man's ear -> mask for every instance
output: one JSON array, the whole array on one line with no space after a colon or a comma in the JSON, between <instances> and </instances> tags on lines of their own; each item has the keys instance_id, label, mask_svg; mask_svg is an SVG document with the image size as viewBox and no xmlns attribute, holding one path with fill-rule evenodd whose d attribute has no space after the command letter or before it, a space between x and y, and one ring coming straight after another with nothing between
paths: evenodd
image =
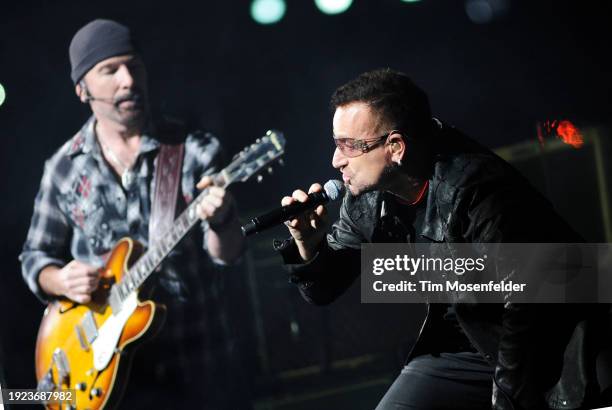
<instances>
[{"instance_id":1,"label":"man's ear","mask_svg":"<svg viewBox=\"0 0 612 410\"><path fill-rule=\"evenodd\" d=\"M87 103L88 101L88 94L86 86L84 82L82 81L81 81L76 84L75 89L76 94L82 103Z\"/></svg>"},{"instance_id":2,"label":"man's ear","mask_svg":"<svg viewBox=\"0 0 612 410\"><path fill-rule=\"evenodd\" d=\"M391 161L395 163L401 163L407 148L406 143L402 135L398 133L394 133L388 137L387 143L390 147L391 151Z\"/></svg>"}]
</instances>

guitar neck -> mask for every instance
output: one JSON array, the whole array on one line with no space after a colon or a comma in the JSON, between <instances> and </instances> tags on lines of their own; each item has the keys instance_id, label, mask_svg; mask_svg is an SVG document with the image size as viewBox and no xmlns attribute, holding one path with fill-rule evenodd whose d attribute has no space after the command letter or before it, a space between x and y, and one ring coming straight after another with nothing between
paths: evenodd
<instances>
[{"instance_id":1,"label":"guitar neck","mask_svg":"<svg viewBox=\"0 0 612 410\"><path fill-rule=\"evenodd\" d=\"M129 269L125 274L120 282L115 283L111 292L116 292L120 300L124 300L129 294L140 287L155 270L159 265L177 245L200 219L197 214L196 209L197 206L207 194L206 189L197 196L175 220L170 229L160 238L149 238L149 243L153 244ZM213 176L213 185L225 188L234 182L227 178L224 170Z\"/></svg>"},{"instance_id":2,"label":"guitar neck","mask_svg":"<svg viewBox=\"0 0 612 410\"><path fill-rule=\"evenodd\" d=\"M114 313L120 311L123 301L141 286L145 281L191 229L200 220L196 211L196 207L206 195L206 189L194 199L174 222L169 230L160 238L149 238L149 249L129 269L123 276L121 280L115 283L111 288L108 301ZM285 138L279 131L269 130L266 135L237 154L229 165L220 172L212 176L213 180L213 185L224 188L238 181L244 182L276 160L284 153Z\"/></svg>"}]
</instances>

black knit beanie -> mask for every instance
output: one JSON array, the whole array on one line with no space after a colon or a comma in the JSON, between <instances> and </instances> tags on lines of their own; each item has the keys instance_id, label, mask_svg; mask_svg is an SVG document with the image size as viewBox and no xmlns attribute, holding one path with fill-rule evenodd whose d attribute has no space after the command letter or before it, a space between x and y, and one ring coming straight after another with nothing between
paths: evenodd
<instances>
[{"instance_id":1,"label":"black knit beanie","mask_svg":"<svg viewBox=\"0 0 612 410\"><path fill-rule=\"evenodd\" d=\"M75 86L89 70L98 63L103 60L115 56L133 53L137 51L131 36L129 28L112 20L96 19L81 28L74 36L69 47L69 53L71 65L71 77Z\"/></svg>"}]
</instances>

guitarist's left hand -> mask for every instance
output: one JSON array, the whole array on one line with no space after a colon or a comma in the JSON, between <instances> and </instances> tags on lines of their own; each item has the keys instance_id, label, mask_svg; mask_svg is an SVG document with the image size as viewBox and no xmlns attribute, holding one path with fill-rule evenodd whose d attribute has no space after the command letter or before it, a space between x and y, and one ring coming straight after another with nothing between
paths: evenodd
<instances>
[{"instance_id":1,"label":"guitarist's left hand","mask_svg":"<svg viewBox=\"0 0 612 410\"><path fill-rule=\"evenodd\" d=\"M213 181L211 177L205 175L198 183L196 187L201 190L208 188L208 194L202 199L201 203L197 205L196 210L199 217L204 220L207 220L211 226L227 225L225 224L232 221L227 220L232 216L233 212L234 200L230 193L223 188L219 187L213 185Z\"/></svg>"}]
</instances>

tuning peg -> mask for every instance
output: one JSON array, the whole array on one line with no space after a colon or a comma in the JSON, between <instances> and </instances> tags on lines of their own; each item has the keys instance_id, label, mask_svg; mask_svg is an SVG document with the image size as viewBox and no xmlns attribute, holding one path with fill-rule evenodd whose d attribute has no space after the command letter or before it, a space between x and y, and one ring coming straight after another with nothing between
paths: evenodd
<instances>
[{"instance_id":1,"label":"tuning peg","mask_svg":"<svg viewBox=\"0 0 612 410\"><path fill-rule=\"evenodd\" d=\"M257 182L260 183L263 181L263 177L262 175L258 175L257 178Z\"/></svg>"},{"instance_id":2,"label":"tuning peg","mask_svg":"<svg viewBox=\"0 0 612 410\"><path fill-rule=\"evenodd\" d=\"M267 168L267 170L269 174L273 174L273 166L272 168L271 166Z\"/></svg>"},{"instance_id":3,"label":"tuning peg","mask_svg":"<svg viewBox=\"0 0 612 410\"><path fill-rule=\"evenodd\" d=\"M278 164L281 166L284 166L285 164L284 160L281 158L278 160Z\"/></svg>"}]
</instances>

